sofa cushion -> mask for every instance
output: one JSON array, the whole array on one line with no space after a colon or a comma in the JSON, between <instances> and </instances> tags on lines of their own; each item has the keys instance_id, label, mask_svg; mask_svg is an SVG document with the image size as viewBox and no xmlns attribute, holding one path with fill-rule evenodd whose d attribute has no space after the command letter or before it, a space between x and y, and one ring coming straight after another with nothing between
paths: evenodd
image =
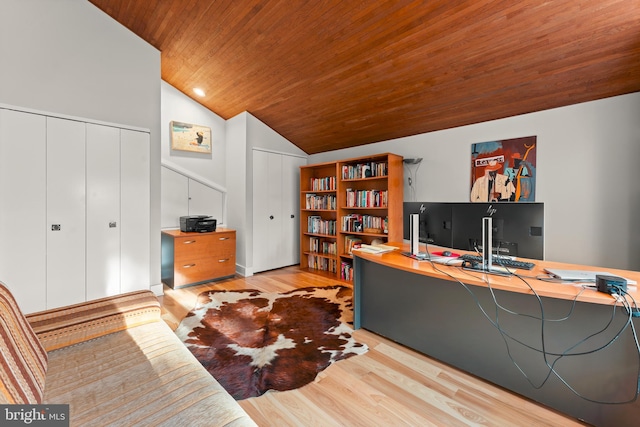
<instances>
[{"instance_id":1,"label":"sofa cushion","mask_svg":"<svg viewBox=\"0 0 640 427\"><path fill-rule=\"evenodd\" d=\"M146 324L50 352L48 374L44 400L46 404L70 404L70 420L73 425L108 425L131 426L135 425L194 426L256 426L242 408L202 366L163 321Z\"/></svg>"},{"instance_id":2,"label":"sofa cushion","mask_svg":"<svg viewBox=\"0 0 640 427\"><path fill-rule=\"evenodd\" d=\"M47 352L53 350L147 323L161 321L161 313L160 304L156 296L150 290L141 290L80 303L30 314L26 316L33 329Z\"/></svg>"},{"instance_id":3,"label":"sofa cushion","mask_svg":"<svg viewBox=\"0 0 640 427\"><path fill-rule=\"evenodd\" d=\"M43 393L47 368L47 354L27 320L20 310L13 296L4 284L0 283L0 403L7 404L35 404L42 403Z\"/></svg>"}]
</instances>

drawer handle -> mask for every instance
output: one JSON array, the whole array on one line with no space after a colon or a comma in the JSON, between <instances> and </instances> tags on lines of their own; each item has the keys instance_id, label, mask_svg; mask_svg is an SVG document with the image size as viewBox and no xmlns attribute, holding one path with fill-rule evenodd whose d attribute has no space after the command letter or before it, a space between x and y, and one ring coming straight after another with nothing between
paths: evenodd
<instances>
[{"instance_id":1,"label":"drawer handle","mask_svg":"<svg viewBox=\"0 0 640 427\"><path fill-rule=\"evenodd\" d=\"M182 242L185 244L189 244L197 242L194 240L189 240Z\"/></svg>"},{"instance_id":2,"label":"drawer handle","mask_svg":"<svg viewBox=\"0 0 640 427\"><path fill-rule=\"evenodd\" d=\"M193 264L189 264L183 265L183 268L190 268L195 266L196 265L194 262Z\"/></svg>"},{"instance_id":3,"label":"drawer handle","mask_svg":"<svg viewBox=\"0 0 640 427\"><path fill-rule=\"evenodd\" d=\"M229 258L225 259L220 259L218 262L220 263L229 261Z\"/></svg>"},{"instance_id":4,"label":"drawer handle","mask_svg":"<svg viewBox=\"0 0 640 427\"><path fill-rule=\"evenodd\" d=\"M222 241L223 240L227 240L230 238L228 237L221 237L218 239Z\"/></svg>"}]
</instances>

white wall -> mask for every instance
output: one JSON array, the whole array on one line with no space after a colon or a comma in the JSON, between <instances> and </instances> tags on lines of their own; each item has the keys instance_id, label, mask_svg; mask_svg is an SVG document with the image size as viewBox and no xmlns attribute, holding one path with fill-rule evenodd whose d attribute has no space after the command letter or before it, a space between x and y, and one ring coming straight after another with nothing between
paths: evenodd
<instances>
[{"instance_id":1,"label":"white wall","mask_svg":"<svg viewBox=\"0 0 640 427\"><path fill-rule=\"evenodd\" d=\"M86 0L1 0L0 8L0 103L44 111L149 129L151 133L150 155L151 165L151 282L160 285L160 92L160 53Z\"/></svg>"},{"instance_id":2,"label":"white wall","mask_svg":"<svg viewBox=\"0 0 640 427\"><path fill-rule=\"evenodd\" d=\"M640 157L640 92L621 96L472 125L314 155L309 157L309 164L382 152L392 152L408 158L424 157L415 178L416 201L469 201L471 143L537 135L537 174L536 201L545 203L545 258L549 260L626 269L640 270L640 236L636 219L640 210L640 189L636 166ZM410 169L405 167L405 200L411 200L406 178Z\"/></svg>"},{"instance_id":3,"label":"white wall","mask_svg":"<svg viewBox=\"0 0 640 427\"><path fill-rule=\"evenodd\" d=\"M240 114L226 121L227 162L234 167L227 168L227 188L228 192L227 203L227 221L229 228L236 229L236 269L242 275L247 275L247 241L248 237L247 232L247 193L248 189L246 157L247 153L246 129L247 125L246 114Z\"/></svg>"},{"instance_id":4,"label":"white wall","mask_svg":"<svg viewBox=\"0 0 640 427\"><path fill-rule=\"evenodd\" d=\"M211 111L187 96L166 82L161 81L161 97L162 101L161 114L161 153L162 159L198 175L222 187L226 187L226 169L225 120ZM170 121L177 121L209 127L211 131L212 152L208 154L176 150L171 150L170 127Z\"/></svg>"}]
</instances>

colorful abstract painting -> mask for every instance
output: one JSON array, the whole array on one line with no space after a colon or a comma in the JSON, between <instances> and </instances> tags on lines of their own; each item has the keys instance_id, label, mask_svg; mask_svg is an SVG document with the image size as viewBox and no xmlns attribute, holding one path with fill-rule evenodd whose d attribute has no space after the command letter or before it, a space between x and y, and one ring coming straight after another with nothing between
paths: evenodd
<instances>
[{"instance_id":1,"label":"colorful abstract painting","mask_svg":"<svg viewBox=\"0 0 640 427\"><path fill-rule=\"evenodd\" d=\"M485 142L472 144L471 187L470 198L471 202L535 202L536 170L537 163L536 154L537 136Z\"/></svg>"}]
</instances>

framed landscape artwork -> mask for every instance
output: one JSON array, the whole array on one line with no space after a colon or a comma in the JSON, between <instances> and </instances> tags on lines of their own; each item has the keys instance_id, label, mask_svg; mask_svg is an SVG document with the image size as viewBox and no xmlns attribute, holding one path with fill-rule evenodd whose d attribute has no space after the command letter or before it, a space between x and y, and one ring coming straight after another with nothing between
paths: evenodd
<instances>
[{"instance_id":1,"label":"framed landscape artwork","mask_svg":"<svg viewBox=\"0 0 640 427\"><path fill-rule=\"evenodd\" d=\"M210 154L211 152L211 128L175 121L170 121L171 145L171 150L179 150Z\"/></svg>"},{"instance_id":2,"label":"framed landscape artwork","mask_svg":"<svg viewBox=\"0 0 640 427\"><path fill-rule=\"evenodd\" d=\"M485 142L472 144L471 185L470 202L535 202L536 173L537 163L536 154L537 136L530 136L521 138Z\"/></svg>"}]
</instances>

